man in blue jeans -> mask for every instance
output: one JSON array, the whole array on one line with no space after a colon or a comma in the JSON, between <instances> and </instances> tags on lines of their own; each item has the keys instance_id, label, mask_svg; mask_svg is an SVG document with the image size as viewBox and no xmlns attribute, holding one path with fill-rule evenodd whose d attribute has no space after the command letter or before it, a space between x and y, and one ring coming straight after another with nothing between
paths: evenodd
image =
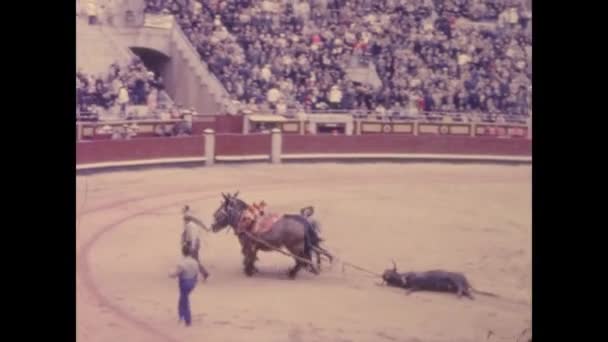
<instances>
[{"instance_id":1,"label":"man in blue jeans","mask_svg":"<svg viewBox=\"0 0 608 342\"><path fill-rule=\"evenodd\" d=\"M199 272L199 264L197 260L193 258L187 244L182 247L183 259L178 263L176 271L168 275L173 278L178 278L180 296L179 294L178 308L179 320L185 322L186 326L191 326L191 315L189 297L190 292L195 288L197 281L197 276Z\"/></svg>"}]
</instances>

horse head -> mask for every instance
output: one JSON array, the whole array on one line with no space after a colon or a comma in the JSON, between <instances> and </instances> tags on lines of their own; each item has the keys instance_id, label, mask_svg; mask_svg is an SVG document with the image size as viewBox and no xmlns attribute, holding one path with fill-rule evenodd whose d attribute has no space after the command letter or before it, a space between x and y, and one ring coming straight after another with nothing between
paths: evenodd
<instances>
[{"instance_id":1,"label":"horse head","mask_svg":"<svg viewBox=\"0 0 608 342\"><path fill-rule=\"evenodd\" d=\"M234 195L221 193L223 199L220 203L220 206L216 210L213 215L214 221L212 224L211 228L213 232L217 232L223 229L228 226L233 226L237 223L236 220L238 220L240 213L246 205L243 201L237 198L239 191L238 191L233 194Z\"/></svg>"},{"instance_id":2,"label":"horse head","mask_svg":"<svg viewBox=\"0 0 608 342\"><path fill-rule=\"evenodd\" d=\"M231 195L229 194L225 194L222 192L221 194L223 199L220 203L220 205L215 211L213 215L214 222L212 223L211 228L213 232L217 232L228 226L230 223L229 218L230 220L229 209L230 209Z\"/></svg>"}]
</instances>

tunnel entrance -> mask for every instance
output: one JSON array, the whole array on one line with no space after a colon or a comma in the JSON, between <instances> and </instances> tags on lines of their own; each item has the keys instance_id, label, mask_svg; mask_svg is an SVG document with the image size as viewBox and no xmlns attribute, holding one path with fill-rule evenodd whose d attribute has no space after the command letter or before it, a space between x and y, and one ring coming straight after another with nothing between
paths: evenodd
<instances>
[{"instance_id":1,"label":"tunnel entrance","mask_svg":"<svg viewBox=\"0 0 608 342\"><path fill-rule=\"evenodd\" d=\"M140 58L148 70L153 71L156 75L160 75L164 79L166 79L166 74L168 65L170 61L170 57L156 50L148 48L140 47L130 47L131 51Z\"/></svg>"}]
</instances>

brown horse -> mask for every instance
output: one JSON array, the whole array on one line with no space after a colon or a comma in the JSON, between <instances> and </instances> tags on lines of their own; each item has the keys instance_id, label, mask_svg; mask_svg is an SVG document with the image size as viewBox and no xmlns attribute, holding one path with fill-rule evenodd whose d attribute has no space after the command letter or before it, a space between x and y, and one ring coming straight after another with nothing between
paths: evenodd
<instances>
[{"instance_id":1,"label":"brown horse","mask_svg":"<svg viewBox=\"0 0 608 342\"><path fill-rule=\"evenodd\" d=\"M265 244L260 243L250 238L239 225L241 221L241 217L247 209L249 205L237 197L238 192L233 195L227 195L222 193L223 200L220 206L214 213L214 221L211 228L213 232L218 232L229 226L233 228L238 238L242 248L244 271L246 275L251 276L258 271L254 265L257 258L257 253L259 250L266 251L270 251L284 247L299 259L294 258L296 265L288 271L288 276L293 279L301 268L308 265L308 270L317 275L318 271L314 266L312 262L311 254L313 246L310 242L309 234L312 228L306 220L298 219L288 216L283 216L271 226L269 230L256 235L257 239L265 242Z\"/></svg>"}]
</instances>

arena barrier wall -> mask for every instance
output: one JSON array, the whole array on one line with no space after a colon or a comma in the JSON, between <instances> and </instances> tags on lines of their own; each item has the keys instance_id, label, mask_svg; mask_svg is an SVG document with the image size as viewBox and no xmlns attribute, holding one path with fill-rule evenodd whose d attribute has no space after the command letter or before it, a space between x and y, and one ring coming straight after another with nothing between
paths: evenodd
<instances>
[{"instance_id":1,"label":"arena barrier wall","mask_svg":"<svg viewBox=\"0 0 608 342\"><path fill-rule=\"evenodd\" d=\"M215 142L216 146L215 151L215 156L233 156L256 155L269 155L271 150L271 134L249 134L245 135L241 134L217 134L215 137Z\"/></svg>"},{"instance_id":2,"label":"arena barrier wall","mask_svg":"<svg viewBox=\"0 0 608 342\"><path fill-rule=\"evenodd\" d=\"M151 165L207 164L211 165L215 162L246 162L257 161L279 163L283 161L383 161L387 160L402 161L438 161L531 163L532 141L528 139L503 138L490 136L480 137L437 135L421 135L371 134L347 136L343 135L303 135L283 134L276 128L271 134L216 134L212 131L208 131L213 143L208 145L209 151L205 150L205 138L201 135L189 137L141 138L130 140L98 140L77 143L77 171ZM205 155L214 156L212 160L206 160Z\"/></svg>"},{"instance_id":3,"label":"arena barrier wall","mask_svg":"<svg viewBox=\"0 0 608 342\"><path fill-rule=\"evenodd\" d=\"M81 142L77 143L76 152L77 165L117 162L174 158L204 157L204 141L203 136L192 136L190 137L154 138L141 138L129 140L105 140Z\"/></svg>"},{"instance_id":4,"label":"arena barrier wall","mask_svg":"<svg viewBox=\"0 0 608 342\"><path fill-rule=\"evenodd\" d=\"M499 155L514 155L527 156L531 155L531 141L524 139L509 139L486 137L432 136L392 135L378 134L368 134L364 135L341 136L325 135L284 135L282 147L284 154L355 153L413 153L464 154Z\"/></svg>"}]
</instances>

